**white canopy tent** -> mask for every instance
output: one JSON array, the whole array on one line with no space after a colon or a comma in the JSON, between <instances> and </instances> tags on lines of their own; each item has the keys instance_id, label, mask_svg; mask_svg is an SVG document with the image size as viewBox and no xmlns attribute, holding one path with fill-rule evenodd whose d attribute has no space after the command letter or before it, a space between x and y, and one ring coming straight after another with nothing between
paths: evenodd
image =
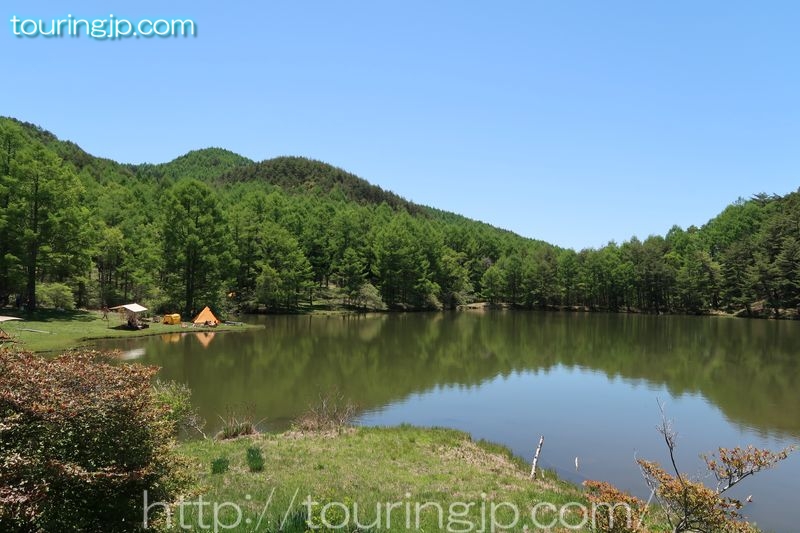
<instances>
[{"instance_id":1,"label":"white canopy tent","mask_svg":"<svg viewBox=\"0 0 800 533\"><path fill-rule=\"evenodd\" d=\"M138 313L149 310L146 307L142 306L137 303L129 303L131 304L126 304L110 308L110 310L121 310L123 309L132 313Z\"/></svg>"},{"instance_id":2,"label":"white canopy tent","mask_svg":"<svg viewBox=\"0 0 800 533\"><path fill-rule=\"evenodd\" d=\"M110 310L119 312L124 315L130 327L139 329L140 326L138 317L139 313L149 310L147 308L136 303L131 303L109 308Z\"/></svg>"},{"instance_id":3,"label":"white canopy tent","mask_svg":"<svg viewBox=\"0 0 800 533\"><path fill-rule=\"evenodd\" d=\"M0 323L3 323L9 321L22 320L21 318L8 316L0 316ZM6 340L11 338L0 326L0 340Z\"/></svg>"}]
</instances>

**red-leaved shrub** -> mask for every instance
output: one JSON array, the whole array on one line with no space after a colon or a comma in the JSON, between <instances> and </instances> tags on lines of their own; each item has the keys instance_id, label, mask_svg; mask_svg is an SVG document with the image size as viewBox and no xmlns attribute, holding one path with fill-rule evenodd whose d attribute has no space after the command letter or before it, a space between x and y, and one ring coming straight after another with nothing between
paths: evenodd
<instances>
[{"instance_id":1,"label":"red-leaved shrub","mask_svg":"<svg viewBox=\"0 0 800 533\"><path fill-rule=\"evenodd\" d=\"M110 532L135 530L142 522L143 491L147 489L149 502L169 500L174 425L168 419L165 406L154 399L150 380L158 369L136 365L116 365L100 353L90 351L66 354L52 360L32 354L0 351L0 531L97 531Z\"/></svg>"}]
</instances>

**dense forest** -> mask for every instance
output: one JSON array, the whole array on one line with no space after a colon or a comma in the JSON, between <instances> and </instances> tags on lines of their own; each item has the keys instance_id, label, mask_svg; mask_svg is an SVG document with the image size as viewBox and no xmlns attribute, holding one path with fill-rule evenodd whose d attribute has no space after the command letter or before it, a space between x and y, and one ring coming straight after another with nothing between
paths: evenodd
<instances>
[{"instance_id":1,"label":"dense forest","mask_svg":"<svg viewBox=\"0 0 800 533\"><path fill-rule=\"evenodd\" d=\"M665 234L576 251L533 240L458 215L415 204L323 162L285 156L258 163L223 149L196 150L165 164L128 165L96 157L36 126L0 117L0 305L98 308L134 300L156 310L192 312L208 304L218 309L288 311L309 307L322 294L335 293L345 306L374 309L442 309L477 301L527 308L578 308L654 312L700 313L719 310L744 314L795 315L800 299L800 191L781 196L759 194L748 200L739 199L702 227L672 228Z\"/></svg>"}]
</instances>

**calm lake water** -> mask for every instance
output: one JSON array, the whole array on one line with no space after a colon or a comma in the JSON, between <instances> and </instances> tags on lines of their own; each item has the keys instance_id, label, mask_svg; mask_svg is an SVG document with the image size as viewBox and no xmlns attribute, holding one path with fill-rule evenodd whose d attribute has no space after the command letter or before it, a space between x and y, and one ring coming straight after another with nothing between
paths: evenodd
<instances>
[{"instance_id":1,"label":"calm lake water","mask_svg":"<svg viewBox=\"0 0 800 533\"><path fill-rule=\"evenodd\" d=\"M658 401L662 402L678 433L678 457L686 472L703 473L699 455L720 446L755 445L774 449L800 444L800 322L700 317L667 317L581 313L470 311L453 313L403 314L356 317L252 317L263 329L237 333L190 333L102 343L101 347L117 347L139 362L161 366L161 378L183 382L192 389L194 402L213 430L225 412L250 408L257 418L265 417L264 429L282 429L325 392L336 390L361 408L360 424L379 425L411 424L457 428L510 447L517 454L530 460L540 434L546 437L539 463L576 483L588 479L604 479L645 498L649 495L636 465L634 456L667 461L666 448L655 428L660 419ZM746 515L771 532L794 532L800 527L800 451L778 466L743 482L737 497L754 496L745 510Z\"/></svg>"}]
</instances>

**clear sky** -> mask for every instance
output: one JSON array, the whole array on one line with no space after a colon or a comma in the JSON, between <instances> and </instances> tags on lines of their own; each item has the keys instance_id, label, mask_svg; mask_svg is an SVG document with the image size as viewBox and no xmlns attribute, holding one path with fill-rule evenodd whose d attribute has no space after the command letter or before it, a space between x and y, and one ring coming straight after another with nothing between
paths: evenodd
<instances>
[{"instance_id":1,"label":"clear sky","mask_svg":"<svg viewBox=\"0 0 800 533\"><path fill-rule=\"evenodd\" d=\"M2 4L0 113L39 125L97 155L125 162L166 162L192 149L218 145L257 160L283 155L301 155L329 162L416 202L450 210L562 246L591 247L667 231L673 225L701 225L735 199L762 192L785 194L800 187L800 3L793 1L680 0L660 1L469 1L282 0L216 2L172 0L67 1L5 0ZM10 19L66 19L68 14L76 18L125 19L189 18L196 23L196 37L102 40L79 37L15 37Z\"/></svg>"}]
</instances>

